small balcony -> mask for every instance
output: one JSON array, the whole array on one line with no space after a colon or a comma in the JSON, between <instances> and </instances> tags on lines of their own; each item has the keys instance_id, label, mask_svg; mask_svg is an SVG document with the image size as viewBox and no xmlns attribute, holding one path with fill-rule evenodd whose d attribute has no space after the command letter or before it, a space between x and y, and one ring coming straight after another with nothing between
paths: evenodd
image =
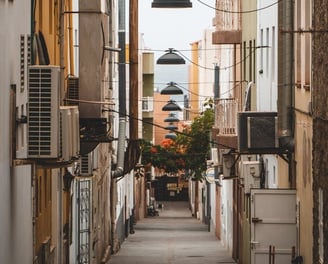
<instances>
[{"instance_id":1,"label":"small balcony","mask_svg":"<svg viewBox=\"0 0 328 264\"><path fill-rule=\"evenodd\" d=\"M225 147L223 148L229 148L236 149L238 145L237 144L237 120L238 106L238 102L236 98L229 98L227 99L217 99L215 106L215 121L213 130L214 140L218 143Z\"/></svg>"},{"instance_id":2,"label":"small balcony","mask_svg":"<svg viewBox=\"0 0 328 264\"><path fill-rule=\"evenodd\" d=\"M212 37L212 44L241 44L242 40L242 31L240 30L221 30L213 32Z\"/></svg>"},{"instance_id":3,"label":"small balcony","mask_svg":"<svg viewBox=\"0 0 328 264\"><path fill-rule=\"evenodd\" d=\"M142 97L142 109L143 117L146 118L151 118L153 116L154 106L153 101L153 97L149 97L149 96L147 97Z\"/></svg>"}]
</instances>

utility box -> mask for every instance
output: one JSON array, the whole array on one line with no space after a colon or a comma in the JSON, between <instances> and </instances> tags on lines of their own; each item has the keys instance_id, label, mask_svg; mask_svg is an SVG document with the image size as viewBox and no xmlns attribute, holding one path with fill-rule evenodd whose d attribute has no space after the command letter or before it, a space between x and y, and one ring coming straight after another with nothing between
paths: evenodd
<instances>
[{"instance_id":1,"label":"utility box","mask_svg":"<svg viewBox=\"0 0 328 264\"><path fill-rule=\"evenodd\" d=\"M244 182L244 192L246 193L250 193L250 190L254 188L260 188L260 172L261 174L260 167L260 161L242 161L241 163L241 167L240 178L242 182L243 184Z\"/></svg>"}]
</instances>

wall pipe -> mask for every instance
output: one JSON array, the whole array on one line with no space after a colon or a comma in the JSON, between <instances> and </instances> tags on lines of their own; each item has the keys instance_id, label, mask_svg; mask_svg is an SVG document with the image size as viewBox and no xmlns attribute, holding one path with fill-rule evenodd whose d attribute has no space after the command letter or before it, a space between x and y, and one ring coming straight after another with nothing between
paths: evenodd
<instances>
[{"instance_id":1,"label":"wall pipe","mask_svg":"<svg viewBox=\"0 0 328 264\"><path fill-rule=\"evenodd\" d=\"M124 152L125 148L126 126L126 65L125 60L126 56L125 45L126 40L125 33L126 35L125 26L125 0L120 0L118 8L119 8L119 32L118 32L120 52L119 53L119 128L117 156L117 164L116 169L112 171L112 178L117 178L123 176L124 166Z\"/></svg>"},{"instance_id":2,"label":"wall pipe","mask_svg":"<svg viewBox=\"0 0 328 264\"><path fill-rule=\"evenodd\" d=\"M292 115L293 97L293 34L279 34L278 47L279 47L278 60L279 58L278 80L278 121L279 145L284 149L293 150L294 146L293 131L292 121L293 119ZM293 5L292 1L282 1L279 5L279 28L283 28L287 30L293 30Z\"/></svg>"}]
</instances>

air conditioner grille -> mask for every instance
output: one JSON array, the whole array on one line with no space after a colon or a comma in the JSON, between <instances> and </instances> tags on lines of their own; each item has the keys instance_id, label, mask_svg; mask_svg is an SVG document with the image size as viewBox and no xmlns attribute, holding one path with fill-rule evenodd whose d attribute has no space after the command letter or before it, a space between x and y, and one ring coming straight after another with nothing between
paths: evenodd
<instances>
[{"instance_id":1,"label":"air conditioner grille","mask_svg":"<svg viewBox=\"0 0 328 264\"><path fill-rule=\"evenodd\" d=\"M81 176L91 176L92 174L92 153L87 153L89 154L83 155L82 154L81 159L80 166L81 164L80 171Z\"/></svg>"},{"instance_id":2,"label":"air conditioner grille","mask_svg":"<svg viewBox=\"0 0 328 264\"><path fill-rule=\"evenodd\" d=\"M79 98L79 78L75 77L69 77L67 81L67 88L68 86L67 94L67 98L69 99L78 100ZM73 101L69 102L69 105L78 105L78 102L74 102Z\"/></svg>"},{"instance_id":3,"label":"air conditioner grille","mask_svg":"<svg viewBox=\"0 0 328 264\"><path fill-rule=\"evenodd\" d=\"M56 142L57 133L56 132L58 121L56 123L58 107L57 100L58 86L56 88L57 80L54 80L53 68L47 67L29 67L29 79L28 102L28 156L33 157L55 157L56 155L54 151Z\"/></svg>"}]
</instances>

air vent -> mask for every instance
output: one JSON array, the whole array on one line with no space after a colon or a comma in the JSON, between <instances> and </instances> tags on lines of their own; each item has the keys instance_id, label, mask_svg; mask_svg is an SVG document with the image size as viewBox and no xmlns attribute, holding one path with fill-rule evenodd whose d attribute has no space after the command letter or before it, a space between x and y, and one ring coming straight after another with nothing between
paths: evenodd
<instances>
[{"instance_id":1,"label":"air vent","mask_svg":"<svg viewBox=\"0 0 328 264\"><path fill-rule=\"evenodd\" d=\"M70 76L67 80L67 98L70 99L75 100L79 100L79 78L77 77ZM69 101L68 104L71 105L78 105L78 102L76 101Z\"/></svg>"},{"instance_id":2,"label":"air vent","mask_svg":"<svg viewBox=\"0 0 328 264\"><path fill-rule=\"evenodd\" d=\"M81 156L80 169L80 175L83 176L90 176L92 175L93 167L92 152L88 153L90 154L83 155Z\"/></svg>"},{"instance_id":3,"label":"air vent","mask_svg":"<svg viewBox=\"0 0 328 264\"><path fill-rule=\"evenodd\" d=\"M29 66L28 83L28 158L57 158L59 155L59 79L60 68L56 66Z\"/></svg>"},{"instance_id":4,"label":"air vent","mask_svg":"<svg viewBox=\"0 0 328 264\"><path fill-rule=\"evenodd\" d=\"M238 138L239 152L241 153L256 154L267 153L267 154L279 152L279 147L277 125L278 118L276 112L242 112L238 114Z\"/></svg>"}]
</instances>

